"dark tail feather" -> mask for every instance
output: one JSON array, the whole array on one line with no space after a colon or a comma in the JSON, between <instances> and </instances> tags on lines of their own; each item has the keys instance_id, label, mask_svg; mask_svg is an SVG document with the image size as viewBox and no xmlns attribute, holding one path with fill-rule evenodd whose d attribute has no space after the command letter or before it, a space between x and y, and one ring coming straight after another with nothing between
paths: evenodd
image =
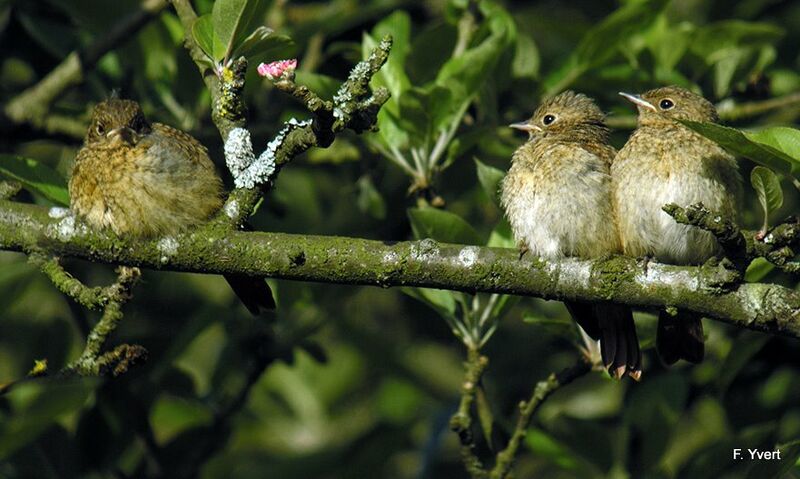
<instances>
[{"instance_id":1,"label":"dark tail feather","mask_svg":"<svg viewBox=\"0 0 800 479\"><path fill-rule=\"evenodd\" d=\"M668 365L672 365L680 359L684 359L695 364L701 362L704 356L704 337L701 317L693 313L679 310L674 316L662 310L659 316L657 335L657 350L663 362Z\"/></svg>"},{"instance_id":2,"label":"dark tail feather","mask_svg":"<svg viewBox=\"0 0 800 479\"><path fill-rule=\"evenodd\" d=\"M641 377L641 353L632 312L628 307L611 303L592 304L588 303L566 303L568 309L573 317L589 336L600 341L601 355L604 365L615 378L621 378L626 372L633 378L637 380Z\"/></svg>"},{"instance_id":3,"label":"dark tail feather","mask_svg":"<svg viewBox=\"0 0 800 479\"><path fill-rule=\"evenodd\" d=\"M592 303L574 302L564 302L565 305L572 317L590 337L596 340L600 339L599 325L594 312L594 306Z\"/></svg>"},{"instance_id":4,"label":"dark tail feather","mask_svg":"<svg viewBox=\"0 0 800 479\"><path fill-rule=\"evenodd\" d=\"M239 298L245 306L253 315L258 316L264 310L273 310L276 306L271 289L264 279L238 274L230 274L224 276L234 292Z\"/></svg>"}]
</instances>

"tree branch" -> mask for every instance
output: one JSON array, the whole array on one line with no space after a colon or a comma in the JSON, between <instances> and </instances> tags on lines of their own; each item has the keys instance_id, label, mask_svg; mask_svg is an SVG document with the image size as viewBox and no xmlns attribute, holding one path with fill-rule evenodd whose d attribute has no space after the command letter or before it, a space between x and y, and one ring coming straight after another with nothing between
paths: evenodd
<instances>
[{"instance_id":1,"label":"tree branch","mask_svg":"<svg viewBox=\"0 0 800 479\"><path fill-rule=\"evenodd\" d=\"M414 286L465 291L525 295L557 300L611 301L646 308L675 307L746 328L800 339L800 292L772 284L735 284L739 274L720 265L691 267L639 262L632 258L616 256L591 260L569 259L553 262L531 257L520 259L517 250L436 243L431 239L395 243L353 238L233 231L211 226L172 238L142 242L93 231L74 217L50 218L46 208L0 200L0 249L23 252L46 251L51 255L68 256L99 262L159 269L217 274L236 273L304 281L381 286Z\"/></svg>"},{"instance_id":2,"label":"tree branch","mask_svg":"<svg viewBox=\"0 0 800 479\"><path fill-rule=\"evenodd\" d=\"M51 104L69 88L82 82L86 75L105 54L129 38L151 20L159 15L168 5L167 0L144 0L140 9L123 19L109 30L107 34L85 48L71 53L56 67L36 84L21 93L7 103L4 109L6 115L14 123L28 123L49 133L61 133L81 139L85 134L85 125L70 118L49 114Z\"/></svg>"}]
</instances>

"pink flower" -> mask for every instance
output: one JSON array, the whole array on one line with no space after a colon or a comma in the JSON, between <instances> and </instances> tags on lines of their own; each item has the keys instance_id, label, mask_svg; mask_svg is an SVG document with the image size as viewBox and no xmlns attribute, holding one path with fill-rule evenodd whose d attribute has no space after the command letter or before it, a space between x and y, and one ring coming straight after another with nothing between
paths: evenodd
<instances>
[{"instance_id":1,"label":"pink flower","mask_svg":"<svg viewBox=\"0 0 800 479\"><path fill-rule=\"evenodd\" d=\"M291 79L294 77L294 72L297 65L297 59L289 59L287 60L281 60L272 62L268 64L262 63L258 65L257 70L260 75L274 81L278 80Z\"/></svg>"}]
</instances>

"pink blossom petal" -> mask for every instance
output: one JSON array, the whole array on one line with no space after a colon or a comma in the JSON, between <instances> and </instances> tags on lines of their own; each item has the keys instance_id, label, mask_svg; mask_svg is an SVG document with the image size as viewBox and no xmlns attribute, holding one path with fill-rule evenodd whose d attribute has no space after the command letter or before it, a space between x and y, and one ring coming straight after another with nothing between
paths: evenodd
<instances>
[{"instance_id":1,"label":"pink blossom petal","mask_svg":"<svg viewBox=\"0 0 800 479\"><path fill-rule=\"evenodd\" d=\"M269 63L269 64L262 63L256 68L259 74L272 80L288 78L292 77L297 65L297 59L289 59L287 60L280 60Z\"/></svg>"}]
</instances>

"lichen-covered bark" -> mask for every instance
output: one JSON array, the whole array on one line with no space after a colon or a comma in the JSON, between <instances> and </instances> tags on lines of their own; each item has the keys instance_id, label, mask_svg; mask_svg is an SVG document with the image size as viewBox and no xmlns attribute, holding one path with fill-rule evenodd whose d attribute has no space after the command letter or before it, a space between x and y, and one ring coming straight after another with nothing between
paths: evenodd
<instances>
[{"instance_id":1,"label":"lichen-covered bark","mask_svg":"<svg viewBox=\"0 0 800 479\"><path fill-rule=\"evenodd\" d=\"M591 260L568 259L554 262L528 256L520 259L517 250L436 243L432 240L391 242L340 237L233 231L213 226L168 239L136 242L93 231L72 217L50 218L46 208L0 200L0 249L27 252L42 250L54 255L75 257L100 262L167 270L209 273L240 273L294 280L389 287L405 285L475 292L479 291L533 296L562 300L611 300L639 307L676 307L751 329L800 338L800 293L778 285L766 284L736 284L737 273L720 266L683 267L643 262L620 256Z\"/></svg>"}]
</instances>

